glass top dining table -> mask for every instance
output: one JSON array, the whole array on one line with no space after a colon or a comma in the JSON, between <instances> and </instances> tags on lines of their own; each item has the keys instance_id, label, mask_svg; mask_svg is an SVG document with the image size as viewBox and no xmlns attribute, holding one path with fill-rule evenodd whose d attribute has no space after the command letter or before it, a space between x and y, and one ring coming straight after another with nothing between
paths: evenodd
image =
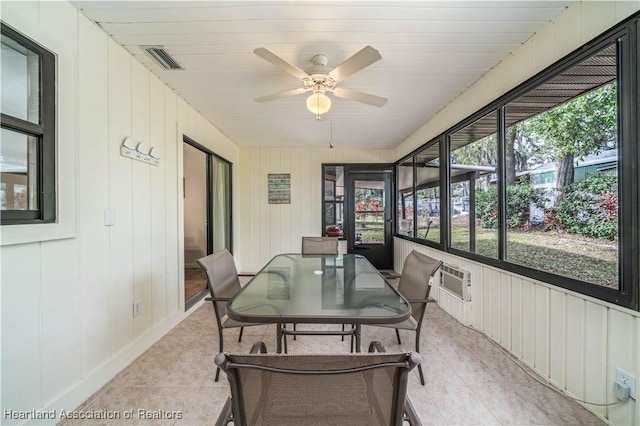
<instances>
[{"instance_id":1,"label":"glass top dining table","mask_svg":"<svg viewBox=\"0 0 640 426\"><path fill-rule=\"evenodd\" d=\"M322 255L281 254L276 256L245 285L228 304L227 313L230 318L240 321L254 323L276 323L278 331L277 350L281 352L282 325L290 323L353 324L355 328L356 351L360 352L360 325L365 324L394 323L403 321L411 315L411 306L371 264L365 257L355 254Z\"/></svg>"}]
</instances>

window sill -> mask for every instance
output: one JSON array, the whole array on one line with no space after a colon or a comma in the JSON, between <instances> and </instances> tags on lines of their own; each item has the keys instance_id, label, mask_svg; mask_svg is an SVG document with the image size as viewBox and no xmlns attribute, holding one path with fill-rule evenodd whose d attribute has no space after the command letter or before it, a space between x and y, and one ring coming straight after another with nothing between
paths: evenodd
<instances>
[{"instance_id":1,"label":"window sill","mask_svg":"<svg viewBox=\"0 0 640 426\"><path fill-rule=\"evenodd\" d=\"M53 223L49 224L34 224L12 225L3 225L0 229L0 246L6 246L46 241L57 240L72 238L76 237L76 231L75 224L68 224Z\"/></svg>"}]
</instances>

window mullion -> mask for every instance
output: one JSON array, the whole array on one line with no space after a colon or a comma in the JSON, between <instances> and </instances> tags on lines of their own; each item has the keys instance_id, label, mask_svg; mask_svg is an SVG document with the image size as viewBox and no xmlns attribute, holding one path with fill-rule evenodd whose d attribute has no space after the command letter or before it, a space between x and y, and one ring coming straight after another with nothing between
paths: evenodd
<instances>
[{"instance_id":1,"label":"window mullion","mask_svg":"<svg viewBox=\"0 0 640 426\"><path fill-rule=\"evenodd\" d=\"M42 125L24 120L11 116L5 114L1 114L1 120L3 128L7 128L12 130L38 137L43 135L44 131L44 127Z\"/></svg>"},{"instance_id":2,"label":"window mullion","mask_svg":"<svg viewBox=\"0 0 640 426\"><path fill-rule=\"evenodd\" d=\"M505 121L504 106L497 109L498 114L497 125L497 173L498 201L498 259L502 260L506 259L506 216L507 212L506 205L506 158Z\"/></svg>"}]
</instances>

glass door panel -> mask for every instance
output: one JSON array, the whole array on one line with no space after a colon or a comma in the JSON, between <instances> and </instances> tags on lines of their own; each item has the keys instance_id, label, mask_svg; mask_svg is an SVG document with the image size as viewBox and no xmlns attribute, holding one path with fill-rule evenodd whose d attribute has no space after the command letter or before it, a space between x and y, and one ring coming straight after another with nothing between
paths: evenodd
<instances>
[{"instance_id":1,"label":"glass door panel","mask_svg":"<svg viewBox=\"0 0 640 426\"><path fill-rule=\"evenodd\" d=\"M348 233L347 240L349 253L355 253L363 255L378 269L391 269L393 264L392 245L392 207L390 186L391 172L371 172L359 173L349 173L347 177L348 187Z\"/></svg>"}]
</instances>

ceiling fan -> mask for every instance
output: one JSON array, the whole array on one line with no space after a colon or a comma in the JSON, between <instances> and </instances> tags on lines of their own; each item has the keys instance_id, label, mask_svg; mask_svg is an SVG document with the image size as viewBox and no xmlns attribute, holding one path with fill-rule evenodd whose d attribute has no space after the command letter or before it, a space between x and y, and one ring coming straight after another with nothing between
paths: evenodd
<instances>
[{"instance_id":1,"label":"ceiling fan","mask_svg":"<svg viewBox=\"0 0 640 426\"><path fill-rule=\"evenodd\" d=\"M313 65L304 71L265 48L257 48L252 52L302 81L303 87L256 98L256 102L265 102L285 97L298 95L308 92L312 92L306 102L308 110L316 115L317 120L331 108L331 99L325 95L329 91L336 97L359 102L377 107L381 107L387 102L386 98L342 87L337 87L340 82L376 62L382 58L378 51L370 46L366 46L358 52L333 69L328 67L328 57L324 54L314 55L311 61Z\"/></svg>"}]
</instances>

